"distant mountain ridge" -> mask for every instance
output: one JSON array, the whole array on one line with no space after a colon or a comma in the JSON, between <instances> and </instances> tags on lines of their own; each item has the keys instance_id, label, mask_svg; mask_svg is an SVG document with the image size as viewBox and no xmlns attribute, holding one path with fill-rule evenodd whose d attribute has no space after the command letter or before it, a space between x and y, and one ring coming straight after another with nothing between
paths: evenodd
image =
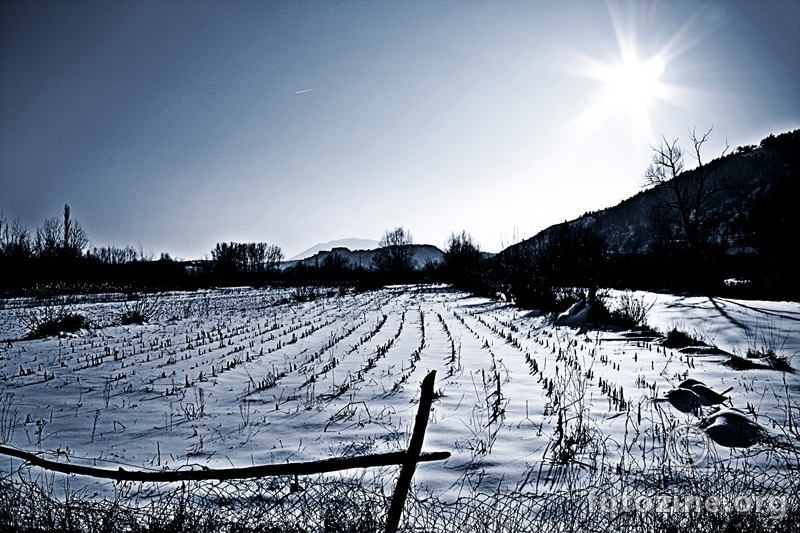
<instances>
[{"instance_id":1,"label":"distant mountain ridge","mask_svg":"<svg viewBox=\"0 0 800 533\"><path fill-rule=\"evenodd\" d=\"M363 249L351 250L346 247L335 247L330 250L322 250L309 257L298 260L283 261L281 268L289 268L298 264L303 264L307 266L321 266L330 255L338 256L337 259L344 260L350 268L363 268L369 270L373 268L373 259L377 253L377 249ZM423 269L427 263L437 263L444 260L444 252L433 245L423 244L413 244L408 246L412 249L412 258L416 269Z\"/></svg>"},{"instance_id":2,"label":"distant mountain ridge","mask_svg":"<svg viewBox=\"0 0 800 533\"><path fill-rule=\"evenodd\" d=\"M331 241L326 243L319 243L309 248L289 259L289 261L298 261L312 257L318 253L324 251L330 251L335 248L345 248L353 250L367 250L374 249L379 247L379 241L371 239L353 238L348 238Z\"/></svg>"}]
</instances>

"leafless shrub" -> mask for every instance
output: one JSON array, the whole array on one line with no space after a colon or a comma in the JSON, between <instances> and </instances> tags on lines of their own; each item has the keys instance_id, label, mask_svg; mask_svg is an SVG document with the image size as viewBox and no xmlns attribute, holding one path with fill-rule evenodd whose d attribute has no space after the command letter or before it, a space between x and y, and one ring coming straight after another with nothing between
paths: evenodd
<instances>
[{"instance_id":1,"label":"leafless shrub","mask_svg":"<svg viewBox=\"0 0 800 533\"><path fill-rule=\"evenodd\" d=\"M36 307L21 310L18 315L19 321L28 333L26 337L30 339L56 335L66 332L73 332L89 327L89 320L84 316L74 312L68 299L63 297L54 297L47 300L42 304Z\"/></svg>"},{"instance_id":2,"label":"leafless shrub","mask_svg":"<svg viewBox=\"0 0 800 533\"><path fill-rule=\"evenodd\" d=\"M794 371L790 363L790 358L785 352L786 344L790 334L782 336L778 333L781 329L780 324L772 320L757 321L755 326L747 328L747 346L746 361L754 363L758 366L770 368L790 373Z\"/></svg>"},{"instance_id":3,"label":"leafless shrub","mask_svg":"<svg viewBox=\"0 0 800 533\"><path fill-rule=\"evenodd\" d=\"M629 327L646 326L647 318L649 313L655 305L655 300L648 303L643 296L637 296L630 291L625 291L616 298L616 306L612 311L612 317L624 325Z\"/></svg>"},{"instance_id":4,"label":"leafless shrub","mask_svg":"<svg viewBox=\"0 0 800 533\"><path fill-rule=\"evenodd\" d=\"M143 324L151 321L155 319L162 313L163 307L163 303L159 295L149 295L145 293L133 295L133 300L124 303L124 308L120 315L120 323L124 325Z\"/></svg>"}]
</instances>

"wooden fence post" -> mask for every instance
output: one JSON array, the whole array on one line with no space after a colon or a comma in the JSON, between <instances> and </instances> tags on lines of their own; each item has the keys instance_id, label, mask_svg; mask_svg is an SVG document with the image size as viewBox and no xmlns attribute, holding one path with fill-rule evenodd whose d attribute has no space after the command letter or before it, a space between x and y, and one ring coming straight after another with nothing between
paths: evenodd
<instances>
[{"instance_id":1,"label":"wooden fence post","mask_svg":"<svg viewBox=\"0 0 800 533\"><path fill-rule=\"evenodd\" d=\"M405 502L420 454L428 421L433 398L433 393L436 370L429 373L422 381L420 400L410 442L406 454L406 459L401 468L386 521L385 533L396 533L399 525Z\"/></svg>"}]
</instances>

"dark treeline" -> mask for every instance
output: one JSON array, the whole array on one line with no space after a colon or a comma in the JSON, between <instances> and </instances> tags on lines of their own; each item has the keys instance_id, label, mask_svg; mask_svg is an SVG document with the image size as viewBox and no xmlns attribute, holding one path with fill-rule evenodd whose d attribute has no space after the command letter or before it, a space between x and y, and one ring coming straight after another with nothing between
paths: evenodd
<instances>
[{"instance_id":1,"label":"dark treeline","mask_svg":"<svg viewBox=\"0 0 800 533\"><path fill-rule=\"evenodd\" d=\"M445 244L441 261L415 259L412 236L404 227L386 231L377 250L363 264L334 251L286 266L280 247L266 243L218 243L205 261L177 261L163 253L159 258L132 247L89 248L89 238L66 205L60 217L48 219L32 233L17 220L10 222L0 213L0 294L7 296L52 292L149 291L243 285L350 285L363 290L398 283L447 283L478 295L509 300L524 308L559 311L579 297L591 299L600 287L653 290L765 299L800 299L800 283L792 253L800 230L800 131L765 138L759 146L742 147L692 171L669 176L659 165L681 161L675 142L663 142L646 174L664 182L643 194L652 193L643 210L622 215L628 228L633 218L646 219L647 237L635 249L621 250L612 228L593 214L551 228L526 241L513 245L495 255L482 252L479 245L467 232L451 235ZM725 195L747 181L756 183L724 211ZM698 199L688 217L679 216L686 207L673 199L686 197L687 190ZM700 209L699 201L718 193L721 200ZM706 136L693 136L697 155ZM747 177L730 180L731 172Z\"/></svg>"},{"instance_id":2,"label":"dark treeline","mask_svg":"<svg viewBox=\"0 0 800 533\"><path fill-rule=\"evenodd\" d=\"M210 252L210 260L178 261L165 254L157 258L151 253L132 247L90 247L87 234L73 217L69 206L65 205L62 217L49 219L31 233L19 220L9 221L0 213L0 296L43 295L72 292L131 292L174 290L189 290L222 286L282 284L299 285L352 285L364 289L375 288L392 283L416 283L442 281L435 265L420 269L413 264L409 247L412 243L410 234L402 228L386 233L381 248L369 264L356 266L336 254L331 254L322 261L311 265L301 262L287 268L283 263L284 255L279 246L262 242L248 243L218 243Z\"/></svg>"},{"instance_id":3,"label":"dark treeline","mask_svg":"<svg viewBox=\"0 0 800 533\"><path fill-rule=\"evenodd\" d=\"M282 254L279 247L262 243L219 243L211 252L211 259L202 261L176 261L164 254L157 258L132 248L95 248L80 254L62 251L59 243L41 255L37 246L21 247L4 237L0 246L0 266L3 272L0 288L5 296L58 291L71 292L187 290L221 286L250 285L347 285L366 290L397 283L446 283L481 296L511 300L521 307L544 310L562 310L576 299L569 291L577 287L585 288L584 298L599 287L678 291L682 290L721 295L785 299L799 296L789 261L781 264L780 255L786 247L776 246L771 262L760 256L728 256L721 250L709 254L703 263L682 256L679 250L656 246L648 253L618 254L609 252L604 236L595 225L564 225L553 228L546 238L511 247L496 255L483 253L478 244L467 232L451 235L446 244L442 261L418 267L409 259L410 243L387 245L379 249L375 259L367 266L355 265L337 253L327 254L320 262L304 261L281 269ZM745 286L724 285L727 278L749 279ZM0 218L4 229L13 228Z\"/></svg>"},{"instance_id":4,"label":"dark treeline","mask_svg":"<svg viewBox=\"0 0 800 533\"><path fill-rule=\"evenodd\" d=\"M665 204L663 195L654 197L647 220L654 232L647 248L636 253L612 254L608 259L608 284L655 290L683 291L713 295L780 300L800 300L800 284L793 258L800 226L800 129L776 136L771 135L761 141L760 146L741 147L695 170L686 173L681 192L690 191L688 198L697 198L696 205L708 200L708 209L687 209L686 223L676 223L659 211ZM673 212L680 212L678 202L672 201ZM700 179L705 179L705 189L696 186ZM698 155L700 145L694 144Z\"/></svg>"},{"instance_id":5,"label":"dark treeline","mask_svg":"<svg viewBox=\"0 0 800 533\"><path fill-rule=\"evenodd\" d=\"M64 292L135 291L198 287L201 280L198 276L189 275L191 271L187 264L175 261L166 254L155 260L152 254L131 247L119 248L115 247L89 248L89 238L78 221L73 218L70 207L65 205L62 216L45 220L42 225L31 232L18 220L9 222L0 211L0 269L3 274L0 278L0 294L7 296Z\"/></svg>"}]
</instances>

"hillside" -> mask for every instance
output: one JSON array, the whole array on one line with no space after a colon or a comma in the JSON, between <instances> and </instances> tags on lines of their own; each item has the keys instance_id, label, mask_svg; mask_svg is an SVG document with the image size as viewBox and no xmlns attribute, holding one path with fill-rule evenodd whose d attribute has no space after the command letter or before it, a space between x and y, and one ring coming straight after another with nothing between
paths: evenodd
<instances>
[{"instance_id":1,"label":"hillside","mask_svg":"<svg viewBox=\"0 0 800 533\"><path fill-rule=\"evenodd\" d=\"M777 136L769 136L757 146L738 147L730 154L711 161L700 168L684 172L674 179L686 182L696 178L698 173L713 167L729 185L709 201L705 229L713 242L722 246L727 254L766 254L775 252L776 241L784 241L784 236L798 231L797 204L800 199L799 177L800 129ZM613 207L586 214L574 220L552 226L532 237L506 249L504 253L519 247L527 247L546 239L560 227L595 227L605 240L609 252L626 254L651 251L658 239L651 216L657 195L664 192L664 184L643 191Z\"/></svg>"}]
</instances>

